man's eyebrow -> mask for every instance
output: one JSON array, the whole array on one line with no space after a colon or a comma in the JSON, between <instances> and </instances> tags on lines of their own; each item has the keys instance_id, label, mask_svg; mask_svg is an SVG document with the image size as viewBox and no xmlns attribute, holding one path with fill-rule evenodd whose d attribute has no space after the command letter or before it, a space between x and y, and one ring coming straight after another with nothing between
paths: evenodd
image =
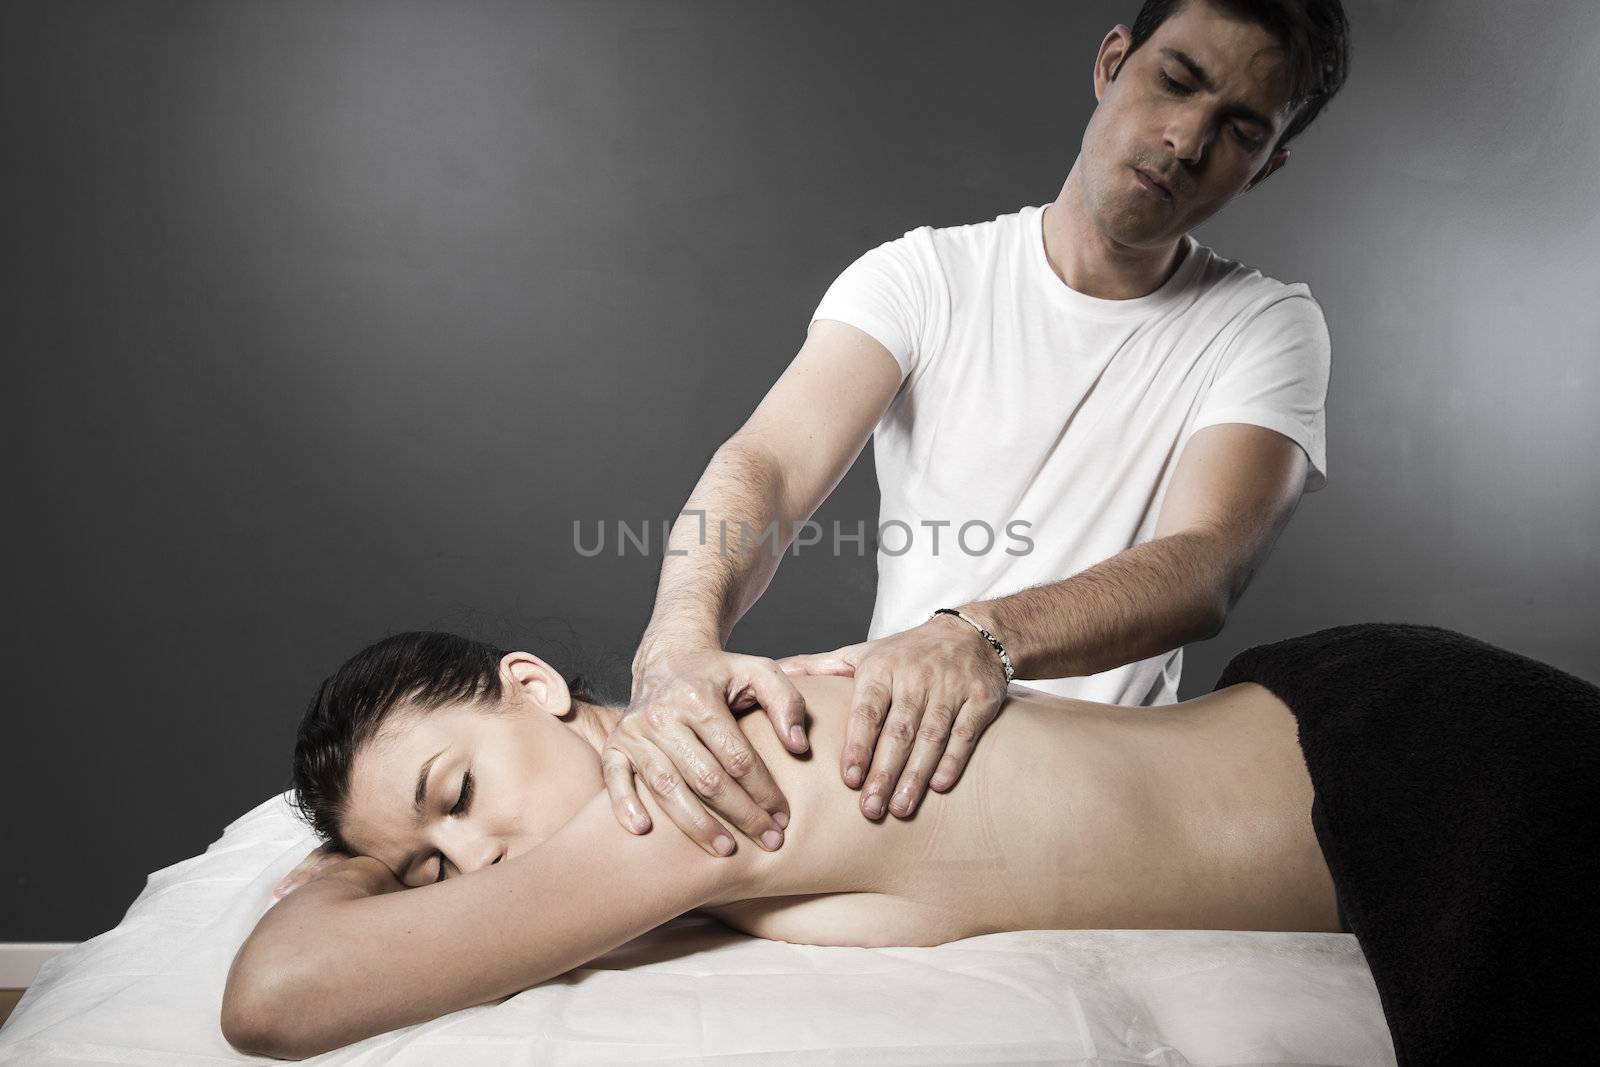
<instances>
[{"instance_id":1,"label":"man's eyebrow","mask_svg":"<svg viewBox=\"0 0 1600 1067\"><path fill-rule=\"evenodd\" d=\"M1210 92L1216 92L1215 83L1197 61L1183 51L1169 47L1160 48L1161 54L1182 64L1193 78L1205 89ZM1228 108L1233 114L1262 126L1271 131L1274 127L1273 120L1245 105L1235 104Z\"/></svg>"},{"instance_id":2,"label":"man's eyebrow","mask_svg":"<svg viewBox=\"0 0 1600 1067\"><path fill-rule=\"evenodd\" d=\"M1202 87L1211 92L1216 92L1215 83L1198 63L1186 53L1180 50L1169 47L1164 47L1159 50L1165 56L1173 59L1185 66L1190 74Z\"/></svg>"}]
</instances>

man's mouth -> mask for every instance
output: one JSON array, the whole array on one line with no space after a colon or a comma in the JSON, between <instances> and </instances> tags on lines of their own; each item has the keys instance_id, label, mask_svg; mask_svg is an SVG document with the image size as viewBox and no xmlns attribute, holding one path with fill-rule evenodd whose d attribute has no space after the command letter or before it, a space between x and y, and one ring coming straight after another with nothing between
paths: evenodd
<instances>
[{"instance_id":1,"label":"man's mouth","mask_svg":"<svg viewBox=\"0 0 1600 1067\"><path fill-rule=\"evenodd\" d=\"M1149 172L1138 168L1132 168L1142 186L1153 194L1169 201L1173 199L1171 190L1156 177Z\"/></svg>"}]
</instances>

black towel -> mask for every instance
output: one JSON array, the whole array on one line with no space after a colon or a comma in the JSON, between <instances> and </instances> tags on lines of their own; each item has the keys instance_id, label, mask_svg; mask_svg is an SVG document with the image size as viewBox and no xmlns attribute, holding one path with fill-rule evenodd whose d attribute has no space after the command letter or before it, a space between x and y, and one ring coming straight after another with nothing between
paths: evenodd
<instances>
[{"instance_id":1,"label":"black towel","mask_svg":"<svg viewBox=\"0 0 1600 1067\"><path fill-rule=\"evenodd\" d=\"M1595 883L1600 839L1600 688L1545 664L1446 629L1404 623L1343 626L1249 649L1231 660L1216 686L1261 683L1292 708L1315 795L1311 816L1346 918L1371 967L1400 1065L1574 1062L1594 1053L1596 988L1600 986L1600 894Z\"/></svg>"}]
</instances>

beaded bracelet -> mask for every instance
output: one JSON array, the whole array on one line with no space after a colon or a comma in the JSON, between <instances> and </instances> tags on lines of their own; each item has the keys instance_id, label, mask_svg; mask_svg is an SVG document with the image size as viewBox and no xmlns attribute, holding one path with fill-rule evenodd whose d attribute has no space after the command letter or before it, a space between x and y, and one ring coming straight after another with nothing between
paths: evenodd
<instances>
[{"instance_id":1,"label":"beaded bracelet","mask_svg":"<svg viewBox=\"0 0 1600 1067\"><path fill-rule=\"evenodd\" d=\"M942 614L948 614L959 618L975 628L995 650L999 656L1003 666L1006 683L1010 683L1014 676L1014 668L1006 651L1000 642L986 629L976 621L954 608L941 608L935 610L930 616L930 620Z\"/></svg>"}]
</instances>

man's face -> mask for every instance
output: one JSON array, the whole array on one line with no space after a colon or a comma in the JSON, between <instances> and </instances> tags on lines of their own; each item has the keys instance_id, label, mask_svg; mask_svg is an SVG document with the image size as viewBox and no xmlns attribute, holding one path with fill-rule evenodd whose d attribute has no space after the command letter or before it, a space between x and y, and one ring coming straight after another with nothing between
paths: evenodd
<instances>
[{"instance_id":1,"label":"man's face","mask_svg":"<svg viewBox=\"0 0 1600 1067\"><path fill-rule=\"evenodd\" d=\"M1157 247L1187 233L1285 162L1287 150L1273 150L1277 136L1293 117L1280 45L1261 25L1229 19L1202 0L1189 0L1131 55L1126 52L1132 37L1126 27L1117 26L1102 44L1094 72L1098 105L1086 128L1081 150L1085 197L1091 216L1110 240L1135 248ZM1141 169L1168 187L1169 194L1151 191L1138 177Z\"/></svg>"}]
</instances>

